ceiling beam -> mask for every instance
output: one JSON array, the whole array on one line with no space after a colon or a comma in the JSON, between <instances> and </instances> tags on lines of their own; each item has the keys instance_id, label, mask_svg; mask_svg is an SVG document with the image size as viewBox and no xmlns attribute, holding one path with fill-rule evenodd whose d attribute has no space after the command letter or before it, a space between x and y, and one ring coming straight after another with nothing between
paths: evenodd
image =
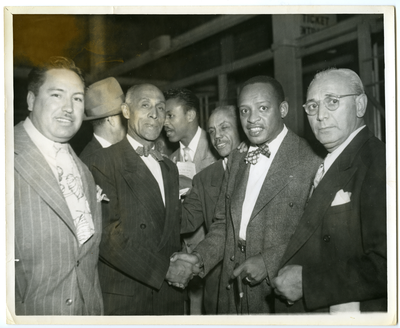
<instances>
[{"instance_id":1,"label":"ceiling beam","mask_svg":"<svg viewBox=\"0 0 400 328\"><path fill-rule=\"evenodd\" d=\"M139 56L131 59L121 64L102 73L93 80L97 80L109 76L113 76L115 77L126 73L132 70L142 66L174 52L204 39L239 24L256 16L257 15L224 15L189 31L171 40L171 47L167 49L155 52L150 50L143 53Z\"/></svg>"},{"instance_id":2,"label":"ceiling beam","mask_svg":"<svg viewBox=\"0 0 400 328\"><path fill-rule=\"evenodd\" d=\"M266 62L273 59L273 53L271 49L267 49L258 53L236 61L232 63L219 66L208 70L177 81L175 81L167 85L167 88L181 88L213 78L215 78L219 75L229 73L243 69L250 66L257 65L255 64Z\"/></svg>"}]
</instances>

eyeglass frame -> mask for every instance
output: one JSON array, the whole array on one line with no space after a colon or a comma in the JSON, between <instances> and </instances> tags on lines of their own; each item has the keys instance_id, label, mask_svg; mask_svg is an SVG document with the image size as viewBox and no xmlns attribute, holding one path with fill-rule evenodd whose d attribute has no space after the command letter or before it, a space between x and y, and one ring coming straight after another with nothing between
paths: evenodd
<instances>
[{"instance_id":1,"label":"eyeglass frame","mask_svg":"<svg viewBox=\"0 0 400 328\"><path fill-rule=\"evenodd\" d=\"M337 95L333 95L327 94L323 100L324 102L325 107L330 111L336 111L339 107L341 97L342 98L352 96L358 96L362 94L355 94ZM312 100L313 101L308 101L304 104L302 106L304 109L307 115L312 116L316 115L320 107L321 100L320 102L319 100L319 105L316 101ZM339 100L338 103L337 107L335 109L331 109L327 107L324 100L330 97L332 98L336 98ZM307 110L306 107L309 102L313 102L317 104L318 106L318 108L314 114L310 114Z\"/></svg>"}]
</instances>

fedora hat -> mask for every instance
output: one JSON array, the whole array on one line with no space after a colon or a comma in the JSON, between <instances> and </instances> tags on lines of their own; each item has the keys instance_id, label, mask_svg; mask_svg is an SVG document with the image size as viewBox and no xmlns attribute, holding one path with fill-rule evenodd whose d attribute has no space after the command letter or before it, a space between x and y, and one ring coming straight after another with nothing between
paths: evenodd
<instances>
[{"instance_id":1,"label":"fedora hat","mask_svg":"<svg viewBox=\"0 0 400 328\"><path fill-rule=\"evenodd\" d=\"M110 116L116 115L122 112L121 106L124 102L124 95L119 83L115 78L111 77L99 81L89 86L85 94L85 115L84 120L93 120L103 118Z\"/></svg>"}]
</instances>

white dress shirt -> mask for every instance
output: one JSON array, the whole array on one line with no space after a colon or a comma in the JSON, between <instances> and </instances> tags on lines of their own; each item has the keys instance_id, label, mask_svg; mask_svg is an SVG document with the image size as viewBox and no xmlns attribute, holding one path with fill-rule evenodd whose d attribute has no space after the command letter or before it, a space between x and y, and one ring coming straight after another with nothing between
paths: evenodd
<instances>
[{"instance_id":1,"label":"white dress shirt","mask_svg":"<svg viewBox=\"0 0 400 328\"><path fill-rule=\"evenodd\" d=\"M29 136L33 142L37 147L44 157L46 161L49 165L58 182L58 174L56 160L56 151L54 147L55 142L49 139L39 132L33 124L29 117L27 117L23 124L23 126Z\"/></svg>"},{"instance_id":2,"label":"white dress shirt","mask_svg":"<svg viewBox=\"0 0 400 328\"><path fill-rule=\"evenodd\" d=\"M258 161L255 165L251 164L246 164L250 166L249 176L247 184L245 198L242 207L242 212L239 235L240 239L246 240L246 234L247 228L249 221L263 184L273 160L282 142L288 131L287 127L284 124L284 128L276 138L268 144L269 148L271 154L269 158L261 154ZM253 151L257 149L257 147L251 146L247 152Z\"/></svg>"},{"instance_id":3,"label":"white dress shirt","mask_svg":"<svg viewBox=\"0 0 400 328\"><path fill-rule=\"evenodd\" d=\"M94 136L100 144L101 144L102 148L107 148L111 146L112 144L110 142L103 138L99 136L94 133L93 136L94 134Z\"/></svg>"},{"instance_id":4,"label":"white dress shirt","mask_svg":"<svg viewBox=\"0 0 400 328\"><path fill-rule=\"evenodd\" d=\"M159 162L150 155L146 157L144 156L140 156L140 157L148 168L156 180L159 186L159 187L162 197L164 205L165 207L165 194L163 180L161 168ZM142 147L144 146L134 139L133 139L128 133L127 138L129 142L132 146L135 151L138 147Z\"/></svg>"},{"instance_id":5,"label":"white dress shirt","mask_svg":"<svg viewBox=\"0 0 400 328\"><path fill-rule=\"evenodd\" d=\"M189 152L191 159L192 163L194 161L194 157L200 140L201 134L201 129L199 126L196 133L187 147L188 147ZM180 150L181 158L184 158L184 150L183 150L186 146L179 142L180 144Z\"/></svg>"},{"instance_id":6,"label":"white dress shirt","mask_svg":"<svg viewBox=\"0 0 400 328\"><path fill-rule=\"evenodd\" d=\"M334 162L344 150L355 137L366 125L363 125L363 126L359 128L349 135L349 137L337 148L331 153L328 153L328 154L324 160L324 176L328 170L332 165Z\"/></svg>"}]
</instances>

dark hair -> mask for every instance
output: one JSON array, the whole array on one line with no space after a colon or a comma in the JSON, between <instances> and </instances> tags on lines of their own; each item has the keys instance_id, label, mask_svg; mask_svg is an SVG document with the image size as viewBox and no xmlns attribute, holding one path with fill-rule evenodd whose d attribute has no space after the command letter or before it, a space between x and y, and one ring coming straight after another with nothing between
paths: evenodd
<instances>
[{"instance_id":1,"label":"dark hair","mask_svg":"<svg viewBox=\"0 0 400 328\"><path fill-rule=\"evenodd\" d=\"M284 101L285 100L285 96L283 88L281 84L275 79L269 76L258 76L251 78L244 82L241 87L240 91L242 91L245 86L257 83L263 83L271 85L277 97L278 102L280 103Z\"/></svg>"},{"instance_id":2,"label":"dark hair","mask_svg":"<svg viewBox=\"0 0 400 328\"><path fill-rule=\"evenodd\" d=\"M38 95L39 89L45 81L45 74L48 70L55 69L65 69L70 70L74 72L79 76L85 86L84 74L81 69L76 66L73 60L64 57L58 56L51 57L45 62L36 67L31 70L28 76L28 91L32 91L36 97Z\"/></svg>"},{"instance_id":3,"label":"dark hair","mask_svg":"<svg viewBox=\"0 0 400 328\"><path fill-rule=\"evenodd\" d=\"M186 112L191 109L195 110L197 114L199 113L200 103L200 102L197 96L191 91L187 89L170 89L164 92L164 94L165 100L172 99L178 99L183 103L185 112Z\"/></svg>"}]
</instances>

